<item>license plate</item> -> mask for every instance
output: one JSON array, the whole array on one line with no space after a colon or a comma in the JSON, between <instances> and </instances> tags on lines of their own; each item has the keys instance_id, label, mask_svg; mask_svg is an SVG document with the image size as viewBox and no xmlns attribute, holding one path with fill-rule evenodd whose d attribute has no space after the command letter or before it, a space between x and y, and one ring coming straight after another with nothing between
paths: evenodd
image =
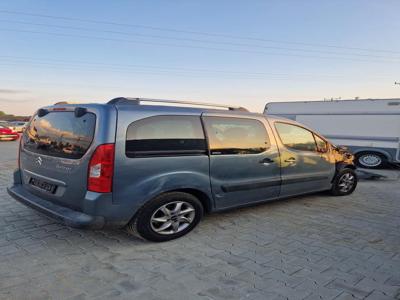
<instances>
[{"instance_id":1,"label":"license plate","mask_svg":"<svg viewBox=\"0 0 400 300\"><path fill-rule=\"evenodd\" d=\"M55 193L56 188L57 186L35 178L31 178L29 182L31 185L41 189L47 192L51 193Z\"/></svg>"}]
</instances>

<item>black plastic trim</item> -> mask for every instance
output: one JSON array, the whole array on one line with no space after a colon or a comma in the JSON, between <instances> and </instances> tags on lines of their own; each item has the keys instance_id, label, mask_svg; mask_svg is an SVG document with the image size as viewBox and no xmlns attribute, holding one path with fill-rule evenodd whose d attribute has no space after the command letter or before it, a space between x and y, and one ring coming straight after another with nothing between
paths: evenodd
<instances>
[{"instance_id":1,"label":"black plastic trim","mask_svg":"<svg viewBox=\"0 0 400 300\"><path fill-rule=\"evenodd\" d=\"M126 151L126 156L130 158L151 157L164 157L183 156L191 156L208 155L206 150L173 150L167 151L169 150L164 150L162 151Z\"/></svg>"},{"instance_id":2,"label":"black plastic trim","mask_svg":"<svg viewBox=\"0 0 400 300\"><path fill-rule=\"evenodd\" d=\"M305 182L315 181L327 179L330 178L327 176L311 176L313 177L295 178L283 179L282 182L283 185L286 184L300 183Z\"/></svg>"},{"instance_id":3,"label":"black plastic trim","mask_svg":"<svg viewBox=\"0 0 400 300\"><path fill-rule=\"evenodd\" d=\"M281 179L267 181L257 182L243 183L232 185L222 185L221 188L225 193L233 192L250 190L257 189L288 184L315 181L321 180L328 179L328 176L311 176L313 177L298 178L294 178L279 180Z\"/></svg>"},{"instance_id":4,"label":"black plastic trim","mask_svg":"<svg viewBox=\"0 0 400 300\"><path fill-rule=\"evenodd\" d=\"M244 183L233 185L225 185L221 186L222 190L227 193L231 192L244 191L249 190L258 189L275 186L279 186L281 183L281 181L282 180L279 179L275 180L266 181L258 182Z\"/></svg>"}]
</instances>

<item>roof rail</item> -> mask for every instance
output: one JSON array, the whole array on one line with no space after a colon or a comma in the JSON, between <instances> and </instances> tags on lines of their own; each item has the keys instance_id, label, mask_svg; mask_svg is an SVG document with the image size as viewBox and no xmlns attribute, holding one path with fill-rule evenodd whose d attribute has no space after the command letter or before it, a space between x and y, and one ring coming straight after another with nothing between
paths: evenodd
<instances>
[{"instance_id":1,"label":"roof rail","mask_svg":"<svg viewBox=\"0 0 400 300\"><path fill-rule=\"evenodd\" d=\"M139 98L119 97L113 99L106 103L115 105L117 104L140 105L142 101L143 102L161 103L174 104L180 104L198 106L215 107L220 108L224 108L233 111L248 111L246 108L242 107L238 107L225 105L208 103L188 101L172 100L161 99Z\"/></svg>"}]
</instances>

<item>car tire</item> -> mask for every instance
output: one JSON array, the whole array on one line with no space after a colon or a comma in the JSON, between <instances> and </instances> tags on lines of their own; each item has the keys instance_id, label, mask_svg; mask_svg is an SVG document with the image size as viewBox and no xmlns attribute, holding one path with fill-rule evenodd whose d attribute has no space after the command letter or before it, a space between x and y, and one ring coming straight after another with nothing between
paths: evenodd
<instances>
[{"instance_id":1,"label":"car tire","mask_svg":"<svg viewBox=\"0 0 400 300\"><path fill-rule=\"evenodd\" d=\"M361 152L356 155L356 162L357 166L362 167L360 168L376 169L384 167L387 163L387 157L382 154L375 152Z\"/></svg>"},{"instance_id":2,"label":"car tire","mask_svg":"<svg viewBox=\"0 0 400 300\"><path fill-rule=\"evenodd\" d=\"M333 181L331 190L330 191L332 195L337 196L344 196L353 193L356 188L358 182L358 178L356 172L352 169L350 169L346 168L337 173Z\"/></svg>"},{"instance_id":3,"label":"car tire","mask_svg":"<svg viewBox=\"0 0 400 300\"><path fill-rule=\"evenodd\" d=\"M200 221L204 213L204 209L200 201L194 196L190 194L182 192L170 192L161 195L153 199L144 205L138 212L136 216L126 227L128 233L134 234L138 234L144 239L155 242L162 242L176 239L185 235L195 228Z\"/></svg>"}]
</instances>

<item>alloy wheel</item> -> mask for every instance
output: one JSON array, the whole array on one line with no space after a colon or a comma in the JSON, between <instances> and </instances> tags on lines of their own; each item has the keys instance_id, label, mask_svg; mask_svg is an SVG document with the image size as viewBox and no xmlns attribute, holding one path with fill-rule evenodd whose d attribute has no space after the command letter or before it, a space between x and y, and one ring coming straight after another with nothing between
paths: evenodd
<instances>
[{"instance_id":1,"label":"alloy wheel","mask_svg":"<svg viewBox=\"0 0 400 300\"><path fill-rule=\"evenodd\" d=\"M175 201L163 205L154 212L151 218L150 223L152 230L159 234L168 235L175 234L184 230L192 223L195 218L195 210L193 206L187 202L181 201Z\"/></svg>"},{"instance_id":2,"label":"alloy wheel","mask_svg":"<svg viewBox=\"0 0 400 300\"><path fill-rule=\"evenodd\" d=\"M338 184L339 190L344 193L346 193L352 189L355 183L355 177L353 174L349 173L344 173L340 178Z\"/></svg>"}]
</instances>

